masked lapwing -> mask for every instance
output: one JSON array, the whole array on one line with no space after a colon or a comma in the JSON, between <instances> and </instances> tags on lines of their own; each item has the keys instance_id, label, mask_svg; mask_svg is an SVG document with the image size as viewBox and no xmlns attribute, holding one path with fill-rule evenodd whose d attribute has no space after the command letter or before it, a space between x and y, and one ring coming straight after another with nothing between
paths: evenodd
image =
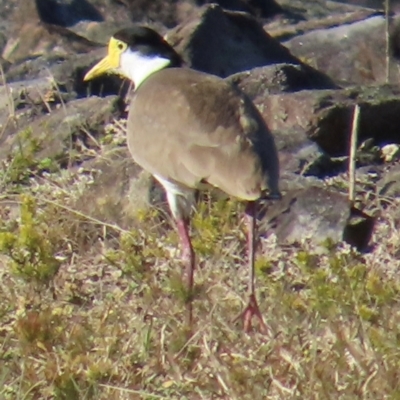
<instances>
[{"instance_id":1,"label":"masked lapwing","mask_svg":"<svg viewBox=\"0 0 400 400\"><path fill-rule=\"evenodd\" d=\"M280 198L278 185L279 167L277 152L273 138L253 103L242 93L219 77L182 67L182 59L169 44L156 32L148 27L137 26L119 31L109 40L108 54L84 76L85 82L104 73L116 73L130 79L134 85L134 93L131 100L127 124L127 143L134 161L154 176L165 189L171 212L176 222L181 244L182 259L186 266L187 290L192 293L195 264L195 256L189 233L190 216L196 190L207 184L218 188L227 194L246 202L246 213L248 221L249 301L241 315L246 331L250 330L252 317L257 317L261 325L265 328L255 295L254 257L255 253L255 232L257 201L263 198ZM191 324L192 318L192 305L188 303L188 317Z\"/></svg>"}]
</instances>

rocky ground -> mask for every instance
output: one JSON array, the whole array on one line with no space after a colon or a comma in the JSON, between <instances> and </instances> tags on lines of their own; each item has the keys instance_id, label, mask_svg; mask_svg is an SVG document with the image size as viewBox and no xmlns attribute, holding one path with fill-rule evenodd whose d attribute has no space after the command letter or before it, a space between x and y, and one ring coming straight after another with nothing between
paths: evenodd
<instances>
[{"instance_id":1,"label":"rocky ground","mask_svg":"<svg viewBox=\"0 0 400 400\"><path fill-rule=\"evenodd\" d=\"M380 1L244 0L211 2L187 0L152 1L134 0L0 0L0 216L0 399L369 399L398 398L400 291L399 269L400 123L399 76L400 30L396 15L400 2L392 1L388 24ZM266 336L256 332L246 336L232 320L244 304L246 287L245 238L240 202L203 196L193 217L194 244L198 257L194 336L189 337L183 323L185 294L176 250L178 242L161 188L129 158L125 140L125 121L131 86L117 77L104 77L87 84L81 80L87 70L105 54L104 46L113 32L134 22L146 23L163 33L190 67L221 76L247 93L257 106L276 139L282 167L282 201L265 204L261 220L257 267L260 304L270 331ZM356 155L356 201L351 207L348 198L348 155L354 108L360 105L359 134Z\"/></svg>"}]
</instances>

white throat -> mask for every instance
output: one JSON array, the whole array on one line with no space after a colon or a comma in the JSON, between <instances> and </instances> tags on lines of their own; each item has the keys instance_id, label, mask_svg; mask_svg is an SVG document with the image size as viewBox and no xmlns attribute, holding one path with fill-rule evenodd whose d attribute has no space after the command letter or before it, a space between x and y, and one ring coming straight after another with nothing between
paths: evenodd
<instances>
[{"instance_id":1,"label":"white throat","mask_svg":"<svg viewBox=\"0 0 400 400\"><path fill-rule=\"evenodd\" d=\"M128 50L121 54L120 65L120 71L127 77L133 81L135 86L135 90L139 87L146 78L152 74L164 68L170 64L170 60L159 56L145 56L137 52L133 52L128 49Z\"/></svg>"}]
</instances>

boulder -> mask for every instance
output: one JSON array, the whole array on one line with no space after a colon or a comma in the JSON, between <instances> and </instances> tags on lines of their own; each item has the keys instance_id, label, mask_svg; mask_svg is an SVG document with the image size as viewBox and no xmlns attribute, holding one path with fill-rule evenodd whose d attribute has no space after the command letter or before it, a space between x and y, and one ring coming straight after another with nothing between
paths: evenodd
<instances>
[{"instance_id":1,"label":"boulder","mask_svg":"<svg viewBox=\"0 0 400 400\"><path fill-rule=\"evenodd\" d=\"M0 86L0 130L2 130L3 134L7 134L7 130L5 126L8 123L11 116L18 118L25 112L24 108L28 108L33 112L35 108L37 112L40 107L41 112L48 110L46 103L50 104L53 100L49 98L49 94L54 88L50 79L42 78L38 78L36 79L28 80L11 83L6 85Z\"/></svg>"},{"instance_id":2,"label":"boulder","mask_svg":"<svg viewBox=\"0 0 400 400\"><path fill-rule=\"evenodd\" d=\"M0 160L4 160L13 152L30 146L35 143L35 156L38 160L49 158L57 162L63 167L72 165L76 162L82 162L85 158L94 156L87 152L81 151L98 145L92 139L100 136L104 133L105 125L120 114L116 95L103 98L93 96L88 98L71 101L65 105L59 104L57 108L48 114L40 116L19 130L15 130L13 134L3 135L0 145Z\"/></svg>"},{"instance_id":3,"label":"boulder","mask_svg":"<svg viewBox=\"0 0 400 400\"><path fill-rule=\"evenodd\" d=\"M400 197L400 164L397 163L390 166L385 172L382 177L377 183L377 188L379 195L385 198L396 197Z\"/></svg>"},{"instance_id":4,"label":"boulder","mask_svg":"<svg viewBox=\"0 0 400 400\"><path fill-rule=\"evenodd\" d=\"M336 243L344 240L361 250L365 249L372 235L373 223L373 218L350 206L347 196L332 189L323 188L314 186L310 186L305 188L288 191L280 201L268 203L267 209L260 224L260 231L267 235L273 232L277 236L279 243L299 243L305 240L309 240L316 244Z\"/></svg>"},{"instance_id":5,"label":"boulder","mask_svg":"<svg viewBox=\"0 0 400 400\"><path fill-rule=\"evenodd\" d=\"M182 56L188 66L201 71L224 77L253 68L276 63L300 64L300 61L290 54L290 52L277 41L268 35L252 16L246 13L234 12L229 12L216 5L201 7L196 15L168 32L165 36L166 40L173 45Z\"/></svg>"},{"instance_id":6,"label":"boulder","mask_svg":"<svg viewBox=\"0 0 400 400\"><path fill-rule=\"evenodd\" d=\"M103 17L94 5L90 1L84 0L61 1L57 0L36 0L36 9L40 20L46 23L67 27L73 25L82 20L97 21L102 21Z\"/></svg>"},{"instance_id":7,"label":"boulder","mask_svg":"<svg viewBox=\"0 0 400 400\"><path fill-rule=\"evenodd\" d=\"M347 0L279 0L279 3L284 11L286 18L289 14L291 17L290 21L285 21L285 23L281 23L282 27L286 26L295 25L301 21L319 24L319 23L330 20L334 22L337 17L342 17L346 15L350 15L355 12L362 12L366 11L371 12L383 11L383 5L377 9L372 9L362 5L358 5ZM275 21L267 21L273 23Z\"/></svg>"},{"instance_id":8,"label":"boulder","mask_svg":"<svg viewBox=\"0 0 400 400\"><path fill-rule=\"evenodd\" d=\"M383 14L382 10L378 11L377 10L348 4L335 1L326 1L322 0L308 1L296 0L292 1L288 0L281 0L284 13L275 18L264 21L264 28L272 36L282 41L288 40L299 35L318 30L324 30L339 26L361 21L370 17Z\"/></svg>"},{"instance_id":9,"label":"boulder","mask_svg":"<svg viewBox=\"0 0 400 400\"><path fill-rule=\"evenodd\" d=\"M95 158L85 161L75 169L77 174L91 174L93 178L92 183L86 187L76 201L75 208L84 214L102 221L117 225L122 228L129 230L133 228L140 212L146 210L151 206L163 206L168 214L164 190L152 176L134 163L127 147L123 145L122 147L111 149L105 152L101 158Z\"/></svg>"},{"instance_id":10,"label":"boulder","mask_svg":"<svg viewBox=\"0 0 400 400\"><path fill-rule=\"evenodd\" d=\"M265 96L255 96L254 102L262 114L269 128L278 136L283 132L289 132L301 130L305 131L309 139L316 142L325 152L332 156L339 156L348 154L349 142L355 104L359 104L361 108L359 132L359 142L372 138L376 144L393 143L400 143L399 135L400 123L398 117L400 111L399 88L395 86L378 86L376 87L357 87L339 90L305 90L293 93L284 93Z\"/></svg>"},{"instance_id":11,"label":"boulder","mask_svg":"<svg viewBox=\"0 0 400 400\"><path fill-rule=\"evenodd\" d=\"M334 88L335 86L331 80L314 70L305 65L287 64L275 64L262 67L258 67L242 72L234 74L226 78L227 81L237 86L249 96L252 101L258 98L265 97L271 94L290 92L294 92L306 89L313 89Z\"/></svg>"},{"instance_id":12,"label":"boulder","mask_svg":"<svg viewBox=\"0 0 400 400\"><path fill-rule=\"evenodd\" d=\"M378 15L363 20L326 29L317 29L295 37L283 43L293 54L315 68L325 73L337 83L344 85L381 84L387 81L386 73L385 36L385 17ZM390 73L389 80L394 83L399 81L398 70L393 61L390 64Z\"/></svg>"},{"instance_id":13,"label":"boulder","mask_svg":"<svg viewBox=\"0 0 400 400\"><path fill-rule=\"evenodd\" d=\"M3 51L2 57L11 62L14 62L46 54L61 56L65 56L70 54L85 53L93 49L100 47L100 45L90 41L65 28L41 22L30 22L25 24L19 29L18 34L9 39Z\"/></svg>"}]
</instances>

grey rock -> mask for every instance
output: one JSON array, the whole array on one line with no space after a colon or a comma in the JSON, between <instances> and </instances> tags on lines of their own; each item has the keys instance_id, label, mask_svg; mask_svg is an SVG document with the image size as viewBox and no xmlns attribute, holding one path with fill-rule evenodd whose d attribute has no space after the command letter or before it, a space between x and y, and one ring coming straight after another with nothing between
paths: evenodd
<instances>
[{"instance_id":1,"label":"grey rock","mask_svg":"<svg viewBox=\"0 0 400 400\"><path fill-rule=\"evenodd\" d=\"M3 130L6 124L9 120L10 116L20 114L20 110L26 107L34 108L38 107L42 109L47 106L45 104L47 94L53 89L51 79L41 78L35 79L9 83L6 85L0 86L0 130ZM6 132L4 129L3 134Z\"/></svg>"},{"instance_id":2,"label":"grey rock","mask_svg":"<svg viewBox=\"0 0 400 400\"><path fill-rule=\"evenodd\" d=\"M201 71L224 77L256 67L277 63L284 63L301 64L298 60L282 45L267 34L254 18L245 13L223 11L221 7L214 5L202 7L197 14L187 21L167 33L166 38L177 50L183 57L188 66Z\"/></svg>"},{"instance_id":3,"label":"grey rock","mask_svg":"<svg viewBox=\"0 0 400 400\"><path fill-rule=\"evenodd\" d=\"M77 200L75 207L80 211L92 217L108 223L115 224L124 229L130 229L134 226L140 212L154 206L167 208L164 191L151 175L134 163L126 146L122 146L105 153L102 158L94 158L83 162L79 167L78 173L84 173L93 174L93 183L87 186Z\"/></svg>"},{"instance_id":4,"label":"grey rock","mask_svg":"<svg viewBox=\"0 0 400 400\"><path fill-rule=\"evenodd\" d=\"M99 44L90 41L66 28L44 23L40 22L28 22L20 27L17 33L8 40L2 54L3 58L11 62L14 62L43 55L51 54L53 56L65 56L78 53L85 53L91 50L99 47Z\"/></svg>"},{"instance_id":5,"label":"grey rock","mask_svg":"<svg viewBox=\"0 0 400 400\"><path fill-rule=\"evenodd\" d=\"M359 139L360 143L368 139L373 139L376 146L385 143L398 143L400 124L398 117L400 111L399 88L395 86L378 86L374 87L357 87L339 90L306 90L293 93L286 93L255 97L254 102L262 114L270 129L279 137L280 132L293 131L304 131L309 139L316 142L328 155L333 156L348 155L349 147L349 137L351 129L355 104L359 104L361 109L359 133Z\"/></svg>"},{"instance_id":6,"label":"grey rock","mask_svg":"<svg viewBox=\"0 0 400 400\"><path fill-rule=\"evenodd\" d=\"M336 87L329 78L325 77L314 70L303 65L289 64L275 64L262 67L258 67L231 75L226 80L237 86L249 96L253 100L260 97L265 97L271 94L300 91L306 89L314 89L331 88Z\"/></svg>"},{"instance_id":7,"label":"grey rock","mask_svg":"<svg viewBox=\"0 0 400 400\"><path fill-rule=\"evenodd\" d=\"M336 82L344 85L359 84L386 83L385 22L384 16L375 16L355 23L341 25L327 29L318 29L292 38L284 43L296 57L303 59L310 65L326 74ZM390 78L393 83L399 80L398 70L392 61Z\"/></svg>"},{"instance_id":8,"label":"grey rock","mask_svg":"<svg viewBox=\"0 0 400 400\"><path fill-rule=\"evenodd\" d=\"M119 115L119 111L116 104L117 96L110 96L105 98L93 97L75 100L70 102L65 105L59 104L57 108L46 115L43 115L35 119L21 130L16 130L12 133L3 136L0 143L0 160L4 160L16 149L24 148L25 145L29 146L33 139L37 144L38 150L35 155L39 159L50 158L58 162L62 168L64 166L72 165L77 161L81 162L85 157L80 151L79 142L89 148L94 145L90 136L99 137L102 133L106 124ZM28 136L28 142L24 143L26 136ZM23 134L21 132L29 132L29 135Z\"/></svg>"},{"instance_id":9,"label":"grey rock","mask_svg":"<svg viewBox=\"0 0 400 400\"><path fill-rule=\"evenodd\" d=\"M381 179L377 183L377 188L379 195L387 197L400 197L400 164L395 164L389 168L385 173Z\"/></svg>"},{"instance_id":10,"label":"grey rock","mask_svg":"<svg viewBox=\"0 0 400 400\"><path fill-rule=\"evenodd\" d=\"M327 241L337 243L344 240L361 250L365 249L371 237L373 226L373 219L356 209L352 209L346 196L333 190L314 186L310 186L302 189L288 191L281 200L267 205L265 214L260 225L260 230L266 234L275 233L280 243L298 243L308 239L318 246L327 242Z\"/></svg>"}]
</instances>

